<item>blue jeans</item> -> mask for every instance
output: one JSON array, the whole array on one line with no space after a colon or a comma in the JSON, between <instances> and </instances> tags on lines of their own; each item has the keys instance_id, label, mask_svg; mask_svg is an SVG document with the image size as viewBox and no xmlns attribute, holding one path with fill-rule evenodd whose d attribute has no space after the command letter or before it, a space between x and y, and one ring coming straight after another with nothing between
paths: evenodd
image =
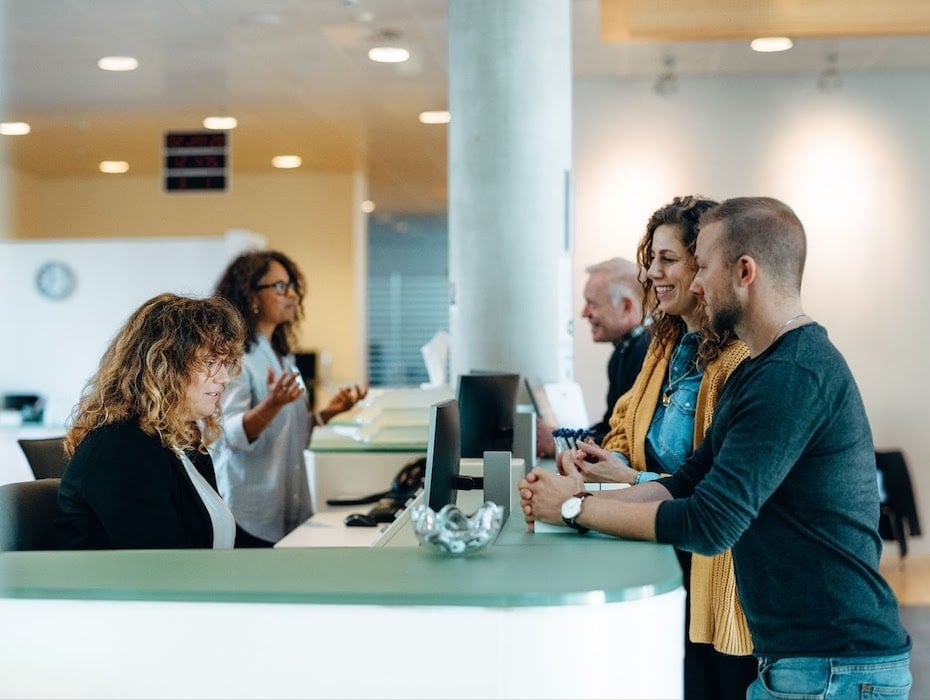
<instances>
[{"instance_id":1,"label":"blue jeans","mask_svg":"<svg viewBox=\"0 0 930 700\"><path fill-rule=\"evenodd\" d=\"M747 690L747 700L766 700L774 698L792 700L908 700L912 679L909 666L909 653L887 656L816 658L811 657L759 658L759 676Z\"/></svg>"}]
</instances>

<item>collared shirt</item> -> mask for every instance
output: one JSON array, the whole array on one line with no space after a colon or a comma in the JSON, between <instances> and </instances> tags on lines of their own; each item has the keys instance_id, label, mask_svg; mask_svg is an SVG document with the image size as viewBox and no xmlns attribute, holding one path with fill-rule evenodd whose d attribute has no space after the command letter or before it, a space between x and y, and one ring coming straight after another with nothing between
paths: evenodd
<instances>
[{"instance_id":1,"label":"collared shirt","mask_svg":"<svg viewBox=\"0 0 930 700\"><path fill-rule=\"evenodd\" d=\"M698 393L704 372L698 368L695 362L700 336L698 332L690 332L683 335L673 350L663 388L646 437L646 453L649 469L655 472L674 473L693 451L694 439L694 422ZM663 396L668 396L668 405L663 401Z\"/></svg>"},{"instance_id":2,"label":"collared shirt","mask_svg":"<svg viewBox=\"0 0 930 700\"><path fill-rule=\"evenodd\" d=\"M310 434L309 408L303 398L285 405L254 441L248 441L243 424L243 415L268 395L267 373L270 366L278 376L285 366L293 366L293 356L288 356L281 362L265 336L257 336L255 343L243 359L242 372L230 382L222 396L223 434L211 447L220 493L231 509L239 526L253 536L272 542L279 540L309 517L312 512L304 450L308 447Z\"/></svg>"}]
</instances>

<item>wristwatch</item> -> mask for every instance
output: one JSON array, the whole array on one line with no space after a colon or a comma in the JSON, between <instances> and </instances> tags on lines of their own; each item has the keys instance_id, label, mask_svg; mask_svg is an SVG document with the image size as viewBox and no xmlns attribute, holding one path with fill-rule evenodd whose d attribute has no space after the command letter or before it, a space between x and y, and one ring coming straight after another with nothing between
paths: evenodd
<instances>
[{"instance_id":1,"label":"wristwatch","mask_svg":"<svg viewBox=\"0 0 930 700\"><path fill-rule=\"evenodd\" d=\"M594 494L590 492L582 491L564 501L561 507L561 513L563 520L567 526L576 530L581 534L587 533L590 529L580 525L576 521L577 517L581 514L582 506L584 499Z\"/></svg>"}]
</instances>

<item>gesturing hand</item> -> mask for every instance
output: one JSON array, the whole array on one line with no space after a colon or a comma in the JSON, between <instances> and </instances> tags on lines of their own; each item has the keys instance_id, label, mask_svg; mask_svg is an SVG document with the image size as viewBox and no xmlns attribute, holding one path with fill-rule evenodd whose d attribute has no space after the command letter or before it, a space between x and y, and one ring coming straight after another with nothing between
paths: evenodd
<instances>
[{"instance_id":1,"label":"gesturing hand","mask_svg":"<svg viewBox=\"0 0 930 700\"><path fill-rule=\"evenodd\" d=\"M303 388L298 379L297 373L286 370L276 377L275 372L273 367L269 366L267 370L268 398L269 402L278 407L285 405L297 399L303 395Z\"/></svg>"},{"instance_id":2,"label":"gesturing hand","mask_svg":"<svg viewBox=\"0 0 930 700\"><path fill-rule=\"evenodd\" d=\"M326 407L322 412L326 416L333 416L348 410L367 395L367 388L363 389L356 384L354 388L348 387L343 387L331 398Z\"/></svg>"}]
</instances>

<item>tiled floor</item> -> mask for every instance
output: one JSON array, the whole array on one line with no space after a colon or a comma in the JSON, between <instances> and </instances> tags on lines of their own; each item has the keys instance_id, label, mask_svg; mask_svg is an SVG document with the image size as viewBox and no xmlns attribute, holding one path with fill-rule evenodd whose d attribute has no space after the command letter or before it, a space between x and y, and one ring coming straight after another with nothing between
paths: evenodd
<instances>
[{"instance_id":1,"label":"tiled floor","mask_svg":"<svg viewBox=\"0 0 930 700\"><path fill-rule=\"evenodd\" d=\"M900 605L901 618L912 639L911 666L913 681L911 700L930 700L930 556L917 557L909 556L902 567L897 554L888 552L882 561L882 572L897 595Z\"/></svg>"}]
</instances>

